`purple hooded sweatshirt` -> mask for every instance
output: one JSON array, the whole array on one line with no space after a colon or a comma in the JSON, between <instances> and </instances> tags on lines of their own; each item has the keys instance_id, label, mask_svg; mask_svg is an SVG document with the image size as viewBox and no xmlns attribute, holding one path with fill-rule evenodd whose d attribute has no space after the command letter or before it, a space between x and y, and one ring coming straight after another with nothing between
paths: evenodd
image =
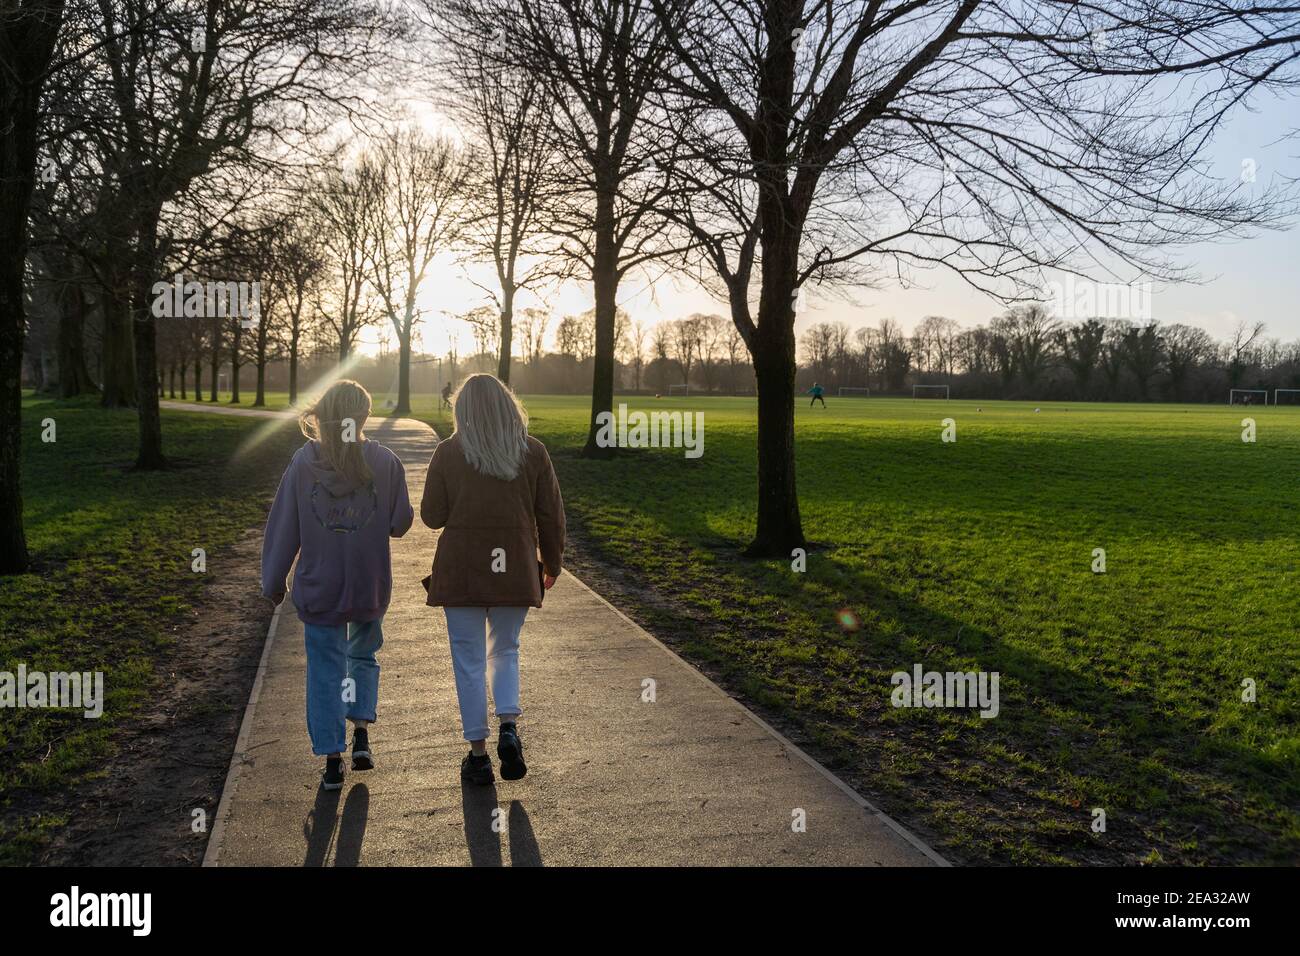
<instances>
[{"instance_id":1,"label":"purple hooded sweatshirt","mask_svg":"<svg viewBox=\"0 0 1300 956\"><path fill-rule=\"evenodd\" d=\"M414 521L403 466L391 449L369 439L362 445L363 457L373 472L373 481L359 488L337 472L320 455L319 443L309 440L294 455L282 478L266 526L262 555L262 591L270 599L285 593L285 581L294 560L301 553L294 576L292 599L302 622L325 625L376 620L383 616L390 601L392 582L389 537L402 537Z\"/></svg>"}]
</instances>

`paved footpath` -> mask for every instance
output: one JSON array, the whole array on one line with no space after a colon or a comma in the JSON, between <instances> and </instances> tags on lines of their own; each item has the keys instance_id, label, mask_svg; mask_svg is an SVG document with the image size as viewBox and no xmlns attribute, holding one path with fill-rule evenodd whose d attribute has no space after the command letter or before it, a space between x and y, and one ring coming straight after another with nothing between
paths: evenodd
<instances>
[{"instance_id":1,"label":"paved footpath","mask_svg":"<svg viewBox=\"0 0 1300 956\"><path fill-rule=\"evenodd\" d=\"M303 629L288 603L274 618L205 857L205 865L935 865L944 861L566 571L528 620L521 639L522 732L529 768L526 779L483 787L462 786L457 772L463 752L445 621L440 610L425 606L421 579L429 570L437 536L417 516L425 468L438 438L426 425L409 419L372 419L365 432L394 450L404 462L416 519L409 534L393 543L394 594L384 625L378 719L370 734L378 768L365 773L347 772L344 790L328 794L318 788L322 759L311 755L305 726ZM163 402L164 407L211 412L225 409ZM646 679L654 680L654 703L642 700ZM229 410L272 418L291 414Z\"/></svg>"}]
</instances>

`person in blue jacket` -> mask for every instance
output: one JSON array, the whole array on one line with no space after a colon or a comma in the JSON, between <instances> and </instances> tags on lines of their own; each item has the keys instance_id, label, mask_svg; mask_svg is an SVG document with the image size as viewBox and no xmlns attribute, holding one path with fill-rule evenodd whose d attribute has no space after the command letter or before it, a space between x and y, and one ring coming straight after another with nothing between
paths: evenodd
<instances>
[{"instance_id":1,"label":"person in blue jacket","mask_svg":"<svg viewBox=\"0 0 1300 956\"><path fill-rule=\"evenodd\" d=\"M812 399L809 406L811 407L820 400L824 408L826 405L823 395L824 390L820 384L814 383L811 389L806 392L812 395Z\"/></svg>"}]
</instances>

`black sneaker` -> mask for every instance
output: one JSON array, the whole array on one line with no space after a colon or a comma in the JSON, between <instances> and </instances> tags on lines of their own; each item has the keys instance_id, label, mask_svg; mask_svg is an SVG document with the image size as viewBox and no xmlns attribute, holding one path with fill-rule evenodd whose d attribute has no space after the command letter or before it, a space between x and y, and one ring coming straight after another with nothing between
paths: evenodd
<instances>
[{"instance_id":1,"label":"black sneaker","mask_svg":"<svg viewBox=\"0 0 1300 956\"><path fill-rule=\"evenodd\" d=\"M352 770L363 771L374 769L375 763L368 743L368 730L364 728L356 728L354 732L354 738L352 750Z\"/></svg>"},{"instance_id":2,"label":"black sneaker","mask_svg":"<svg viewBox=\"0 0 1300 956\"><path fill-rule=\"evenodd\" d=\"M522 743L515 724L510 722L500 724L498 735L498 756L501 762L501 777L506 780L517 780L523 778L528 771L524 760Z\"/></svg>"},{"instance_id":3,"label":"black sneaker","mask_svg":"<svg viewBox=\"0 0 1300 956\"><path fill-rule=\"evenodd\" d=\"M476 756L472 752L463 759L461 766L461 778L463 782L471 783L477 785L487 785L494 782L494 776L490 758L487 754Z\"/></svg>"},{"instance_id":4,"label":"black sneaker","mask_svg":"<svg viewBox=\"0 0 1300 956\"><path fill-rule=\"evenodd\" d=\"M328 757L322 780L322 789L329 791L337 791L343 787L344 779L341 757Z\"/></svg>"}]
</instances>

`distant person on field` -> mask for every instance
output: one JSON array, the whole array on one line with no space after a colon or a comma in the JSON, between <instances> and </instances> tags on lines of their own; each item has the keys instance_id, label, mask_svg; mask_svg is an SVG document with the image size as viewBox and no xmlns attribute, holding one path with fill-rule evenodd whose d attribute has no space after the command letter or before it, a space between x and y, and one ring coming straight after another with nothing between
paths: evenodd
<instances>
[{"instance_id":1,"label":"distant person on field","mask_svg":"<svg viewBox=\"0 0 1300 956\"><path fill-rule=\"evenodd\" d=\"M339 790L343 783L341 752L347 748L347 721L353 722L352 770L369 770L375 766L368 739L368 726L376 720L379 674L376 653L382 644L381 622L391 595L390 537L402 537L414 521L402 463L390 449L364 437L361 430L371 411L371 397L359 383L345 379L334 384L300 415L300 429L309 440L296 452L283 475L266 526L262 556L262 590L277 606L285 596L286 577L298 557L291 598L305 629L307 725L314 754L328 757L321 786L326 790Z\"/></svg>"},{"instance_id":2,"label":"distant person on field","mask_svg":"<svg viewBox=\"0 0 1300 956\"><path fill-rule=\"evenodd\" d=\"M451 409L450 394L451 396L452 388L450 381L444 385L441 391L441 401L440 410L443 408Z\"/></svg>"},{"instance_id":3,"label":"distant person on field","mask_svg":"<svg viewBox=\"0 0 1300 956\"><path fill-rule=\"evenodd\" d=\"M539 606L561 571L566 532L564 508L559 485L545 446L527 433L527 414L508 388L492 375L475 373L464 381L454 399L454 433L437 445L429 465L420 512L425 525L441 530L428 583L428 605L444 607L464 737L470 744L470 752L462 759L461 781L486 786L494 781L492 764L485 747L489 735L488 686L498 721L498 755L504 780L521 779L527 772L518 726L520 716L519 635L529 608Z\"/></svg>"},{"instance_id":4,"label":"distant person on field","mask_svg":"<svg viewBox=\"0 0 1300 956\"><path fill-rule=\"evenodd\" d=\"M827 407L823 396L824 390L820 384L814 383L812 387L805 394L811 394L812 398L810 402L810 408L817 402L821 401L823 407Z\"/></svg>"}]
</instances>

